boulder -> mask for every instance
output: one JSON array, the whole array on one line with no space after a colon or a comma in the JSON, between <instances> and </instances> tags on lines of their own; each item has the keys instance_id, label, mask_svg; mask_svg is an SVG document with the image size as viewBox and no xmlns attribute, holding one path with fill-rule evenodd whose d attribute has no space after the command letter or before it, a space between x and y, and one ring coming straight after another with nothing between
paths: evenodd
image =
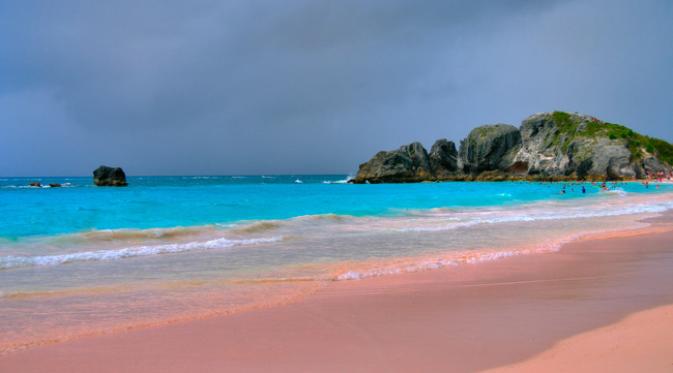
<instances>
[{"instance_id":1,"label":"boulder","mask_svg":"<svg viewBox=\"0 0 673 373\"><path fill-rule=\"evenodd\" d=\"M655 177L660 174L669 175L672 170L670 166L660 161L654 157L647 157L642 162L642 166L645 171L647 176L651 177Z\"/></svg>"},{"instance_id":2,"label":"boulder","mask_svg":"<svg viewBox=\"0 0 673 373\"><path fill-rule=\"evenodd\" d=\"M412 170L414 174L417 178L422 179L431 177L432 172L429 160L429 156L426 150L420 142L415 142L401 147L400 150L402 153L407 154L411 161Z\"/></svg>"},{"instance_id":3,"label":"boulder","mask_svg":"<svg viewBox=\"0 0 673 373\"><path fill-rule=\"evenodd\" d=\"M63 186L59 183L50 183L49 186L50 187L54 188L58 187L62 187Z\"/></svg>"},{"instance_id":4,"label":"boulder","mask_svg":"<svg viewBox=\"0 0 673 373\"><path fill-rule=\"evenodd\" d=\"M610 140L606 138L600 138L595 141L591 151L592 168L590 169L588 174L589 178L606 178L610 180L617 180L632 179L636 177L635 169L630 161L631 153L623 142L615 140Z\"/></svg>"},{"instance_id":5,"label":"boulder","mask_svg":"<svg viewBox=\"0 0 673 373\"><path fill-rule=\"evenodd\" d=\"M628 157L614 157L609 160L607 169L606 174L608 180L629 180L637 178L638 173L634 166L630 161Z\"/></svg>"},{"instance_id":6,"label":"boulder","mask_svg":"<svg viewBox=\"0 0 673 373\"><path fill-rule=\"evenodd\" d=\"M396 150L390 151L382 151L378 153L371 159L367 162L360 165L359 170L353 182L357 183L372 182L370 183L393 182L412 182L430 179L432 175L428 154L424 147L419 142L415 142L408 145L403 146Z\"/></svg>"},{"instance_id":7,"label":"boulder","mask_svg":"<svg viewBox=\"0 0 673 373\"><path fill-rule=\"evenodd\" d=\"M100 186L127 186L126 176L122 168L116 167L101 166L93 171L93 180L95 185Z\"/></svg>"},{"instance_id":8,"label":"boulder","mask_svg":"<svg viewBox=\"0 0 673 373\"><path fill-rule=\"evenodd\" d=\"M455 143L446 139L440 139L434 143L429 154L430 168L437 179L444 179L455 175L459 171L458 162L458 154Z\"/></svg>"},{"instance_id":9,"label":"boulder","mask_svg":"<svg viewBox=\"0 0 673 373\"><path fill-rule=\"evenodd\" d=\"M505 124L496 124L481 126L473 129L468 136L461 144L460 155L465 173L476 174L486 171L501 170L505 170L513 164L513 159L521 146L521 134L517 128L513 126Z\"/></svg>"},{"instance_id":10,"label":"boulder","mask_svg":"<svg viewBox=\"0 0 673 373\"><path fill-rule=\"evenodd\" d=\"M563 151L558 144L560 143L558 127L552 115L548 113L538 113L530 116L522 121L520 128L522 146L516 155L513 163L517 165L521 168L526 167L528 175L534 175L542 177L557 177L564 176L571 161L568 156L568 151ZM569 145L568 149L572 150Z\"/></svg>"},{"instance_id":11,"label":"boulder","mask_svg":"<svg viewBox=\"0 0 673 373\"><path fill-rule=\"evenodd\" d=\"M34 187L41 187L41 183L36 181L35 182L31 182L30 181L29 186Z\"/></svg>"}]
</instances>

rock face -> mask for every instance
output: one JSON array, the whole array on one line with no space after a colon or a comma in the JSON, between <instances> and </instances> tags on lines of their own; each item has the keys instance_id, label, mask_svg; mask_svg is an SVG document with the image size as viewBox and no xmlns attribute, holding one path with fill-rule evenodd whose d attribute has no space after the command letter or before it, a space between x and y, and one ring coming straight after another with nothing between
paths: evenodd
<instances>
[{"instance_id":1,"label":"rock face","mask_svg":"<svg viewBox=\"0 0 673 373\"><path fill-rule=\"evenodd\" d=\"M463 161L463 172L470 174L477 174L486 171L506 170L512 164L512 160L521 146L521 135L518 129L514 126L503 124L497 124L495 125L486 125L473 129L465 140L461 144L460 156Z\"/></svg>"},{"instance_id":2,"label":"rock face","mask_svg":"<svg viewBox=\"0 0 673 373\"><path fill-rule=\"evenodd\" d=\"M459 171L458 158L458 154L455 143L446 139L440 139L434 143L429 154L430 168L431 172L437 177L450 177L457 174Z\"/></svg>"},{"instance_id":3,"label":"rock face","mask_svg":"<svg viewBox=\"0 0 673 373\"><path fill-rule=\"evenodd\" d=\"M100 186L127 186L126 176L122 168L116 167L101 166L93 171L93 180L95 185Z\"/></svg>"},{"instance_id":4,"label":"rock face","mask_svg":"<svg viewBox=\"0 0 673 373\"><path fill-rule=\"evenodd\" d=\"M611 180L639 179L671 174L673 161L673 145L661 140L639 134L623 126L601 121L591 116L561 112L533 114L524 120L519 128L505 124L487 125L475 128L462 142L458 151L454 143L445 139L437 140L428 154L420 143L413 143L394 151L379 152L369 161L362 164L353 182L357 183L437 181L442 180L517 180L521 179L564 180L574 179Z\"/></svg>"},{"instance_id":5,"label":"rock face","mask_svg":"<svg viewBox=\"0 0 673 373\"><path fill-rule=\"evenodd\" d=\"M374 183L387 182L409 182L422 181L431 178L433 175L431 171L430 162L428 154L424 147L419 142L415 142L408 145L403 146L396 150L390 151L382 151L378 153L369 161L360 165L360 170L358 174L361 178L362 182L369 181Z\"/></svg>"},{"instance_id":6,"label":"rock face","mask_svg":"<svg viewBox=\"0 0 673 373\"><path fill-rule=\"evenodd\" d=\"M598 179L608 177L618 179L635 177L634 167L631 163L631 152L623 140L612 139L608 136L598 136L592 135L604 125L591 116L573 115L557 112L553 113L536 114L524 120L520 129L522 136L523 146L516 156L514 161L528 166L528 174L552 179L569 178L591 178Z\"/></svg>"},{"instance_id":7,"label":"rock face","mask_svg":"<svg viewBox=\"0 0 673 373\"><path fill-rule=\"evenodd\" d=\"M666 174L670 174L671 170L671 165L663 163L658 159L654 157L649 157L643 161L642 165L644 170L645 175L649 175L654 176L661 173Z\"/></svg>"}]
</instances>

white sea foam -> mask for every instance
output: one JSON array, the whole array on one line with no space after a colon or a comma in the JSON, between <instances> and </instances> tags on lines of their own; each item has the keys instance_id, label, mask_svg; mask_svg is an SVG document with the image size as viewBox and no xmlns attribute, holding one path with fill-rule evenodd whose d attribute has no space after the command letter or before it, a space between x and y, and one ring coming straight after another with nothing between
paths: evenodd
<instances>
[{"instance_id":1,"label":"white sea foam","mask_svg":"<svg viewBox=\"0 0 673 373\"><path fill-rule=\"evenodd\" d=\"M450 259L437 259L435 260L426 260L398 267L385 267L372 269L364 271L348 271L337 276L335 280L339 281L348 280L357 280L376 277L406 273L443 268L449 266L457 266L460 262Z\"/></svg>"},{"instance_id":2,"label":"white sea foam","mask_svg":"<svg viewBox=\"0 0 673 373\"><path fill-rule=\"evenodd\" d=\"M614 189L613 189L606 191L607 193L614 194L621 196L625 196L629 194L621 188L616 188Z\"/></svg>"},{"instance_id":3,"label":"white sea foam","mask_svg":"<svg viewBox=\"0 0 673 373\"><path fill-rule=\"evenodd\" d=\"M17 188L22 189L39 188L37 187L26 185L4 185L6 186L2 186L2 188L8 188L12 189Z\"/></svg>"},{"instance_id":4,"label":"white sea foam","mask_svg":"<svg viewBox=\"0 0 673 373\"><path fill-rule=\"evenodd\" d=\"M477 251L470 253L463 252L451 253L444 257L432 258L433 259L424 258L400 265L384 265L362 271L353 270L342 273L337 276L333 279L337 281L352 280L359 280L369 278L437 269L465 264L474 264L498 260L510 257L538 253L556 252L565 244L578 239L582 235L573 235L563 239L531 248L489 251Z\"/></svg>"},{"instance_id":5,"label":"white sea foam","mask_svg":"<svg viewBox=\"0 0 673 373\"><path fill-rule=\"evenodd\" d=\"M463 221L454 221L448 224L425 226L406 227L396 230L402 232L432 232L450 230L482 224L490 224L545 221L577 219L595 218L643 214L664 212L673 209L673 202L662 202L654 204L637 204L617 206L598 206L569 208L545 209L537 209L524 210L519 213L508 213L507 215L497 216L498 212L492 211L488 214L496 216L481 218L483 217L473 216L468 217ZM444 214L438 212L435 216L439 218Z\"/></svg>"},{"instance_id":6,"label":"white sea foam","mask_svg":"<svg viewBox=\"0 0 673 373\"><path fill-rule=\"evenodd\" d=\"M231 247L276 242L282 240L282 237L271 237L267 238L243 239L234 239L220 238L207 241L156 245L138 246L116 249L89 251L55 255L33 256L8 256L0 257L0 269L6 269L18 267L39 266L52 266L74 262L87 261L102 261L115 260L133 257L139 257L199 250L222 249Z\"/></svg>"},{"instance_id":7,"label":"white sea foam","mask_svg":"<svg viewBox=\"0 0 673 373\"><path fill-rule=\"evenodd\" d=\"M326 184L347 184L352 178L353 177L349 176L344 179L338 180L325 180L321 183Z\"/></svg>"},{"instance_id":8,"label":"white sea foam","mask_svg":"<svg viewBox=\"0 0 673 373\"><path fill-rule=\"evenodd\" d=\"M49 188L53 188L49 185L42 185L38 186L24 185L15 185L9 184L11 185L6 185L0 186L0 188L13 189L30 189ZM65 188L69 187L73 187L77 186L68 182L61 184L61 187L65 187Z\"/></svg>"}]
</instances>

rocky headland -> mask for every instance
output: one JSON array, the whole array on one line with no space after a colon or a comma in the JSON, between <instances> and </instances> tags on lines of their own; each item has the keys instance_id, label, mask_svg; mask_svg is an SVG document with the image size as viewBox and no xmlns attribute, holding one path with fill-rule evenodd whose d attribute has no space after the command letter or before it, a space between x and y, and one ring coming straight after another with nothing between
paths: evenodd
<instances>
[{"instance_id":1,"label":"rocky headland","mask_svg":"<svg viewBox=\"0 0 673 373\"><path fill-rule=\"evenodd\" d=\"M633 180L671 174L673 161L673 145L665 141L640 134L622 125L605 122L591 116L557 111L556 112L533 114L524 120L519 128L506 124L485 125L473 129L457 148L455 143L446 139L437 140L428 152L420 142L413 142L396 150L379 152L367 162L360 165L353 183L391 183L463 180Z\"/></svg>"}]
</instances>

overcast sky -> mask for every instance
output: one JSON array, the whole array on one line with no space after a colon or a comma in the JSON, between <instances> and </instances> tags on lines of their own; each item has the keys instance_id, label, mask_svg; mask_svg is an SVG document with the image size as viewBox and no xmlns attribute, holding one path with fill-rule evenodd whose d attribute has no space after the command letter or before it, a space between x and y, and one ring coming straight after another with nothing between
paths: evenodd
<instances>
[{"instance_id":1,"label":"overcast sky","mask_svg":"<svg viewBox=\"0 0 673 373\"><path fill-rule=\"evenodd\" d=\"M673 141L673 0L490 1L342 0L335 1L177 0L54 1L0 0L0 175L87 175L100 164L121 165L130 175L183 174L350 173L377 151L417 140L429 148L436 138L462 139L475 125L500 122L515 124L534 112L562 110L591 114L608 121L622 123L647 134Z\"/></svg>"}]
</instances>

